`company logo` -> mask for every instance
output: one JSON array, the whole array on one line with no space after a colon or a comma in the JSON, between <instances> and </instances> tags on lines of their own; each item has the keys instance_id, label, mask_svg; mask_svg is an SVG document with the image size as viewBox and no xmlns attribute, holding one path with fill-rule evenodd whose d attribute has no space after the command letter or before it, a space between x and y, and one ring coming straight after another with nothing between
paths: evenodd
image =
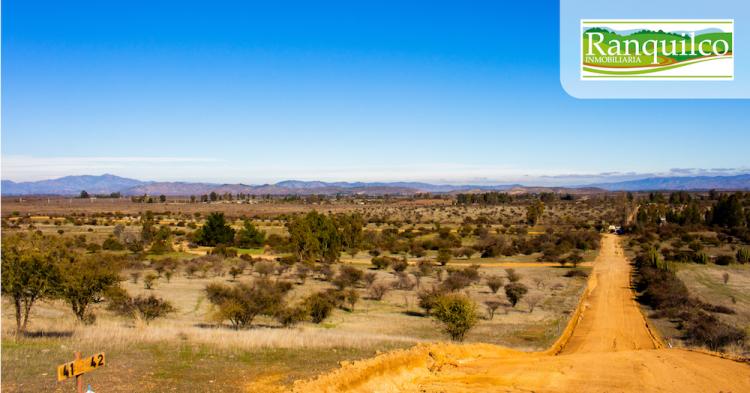
<instances>
[{"instance_id":1,"label":"company logo","mask_svg":"<svg viewBox=\"0 0 750 393\"><path fill-rule=\"evenodd\" d=\"M581 80L612 80L616 79L641 80L734 80L733 40L734 36L734 20L581 20Z\"/></svg>"}]
</instances>

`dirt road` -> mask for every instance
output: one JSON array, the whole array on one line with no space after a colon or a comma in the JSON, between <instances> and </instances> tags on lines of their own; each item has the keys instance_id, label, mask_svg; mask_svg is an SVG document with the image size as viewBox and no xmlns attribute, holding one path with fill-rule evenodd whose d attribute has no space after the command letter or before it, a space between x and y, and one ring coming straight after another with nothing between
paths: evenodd
<instances>
[{"instance_id":1,"label":"dirt road","mask_svg":"<svg viewBox=\"0 0 750 393\"><path fill-rule=\"evenodd\" d=\"M601 251L595 263L587 292L574 319L559 342L548 351L540 353L524 353L496 346L480 344L466 345L437 344L420 346L407 350L394 352L344 366L338 370L312 381L301 381L295 384L294 391L305 392L549 392L750 392L750 365L702 353L676 349L664 349L657 338L653 337L633 298L629 285L630 267L615 236L607 235L603 238Z\"/></svg>"},{"instance_id":2,"label":"dirt road","mask_svg":"<svg viewBox=\"0 0 750 393\"><path fill-rule=\"evenodd\" d=\"M589 281L589 296L583 300L583 317L575 328L570 339L564 347L561 354L567 354L591 352L606 352L643 349L657 349L661 345L651 334L630 289L630 268L614 236L607 235L601 243L601 251L594 265L593 275Z\"/></svg>"}]
</instances>

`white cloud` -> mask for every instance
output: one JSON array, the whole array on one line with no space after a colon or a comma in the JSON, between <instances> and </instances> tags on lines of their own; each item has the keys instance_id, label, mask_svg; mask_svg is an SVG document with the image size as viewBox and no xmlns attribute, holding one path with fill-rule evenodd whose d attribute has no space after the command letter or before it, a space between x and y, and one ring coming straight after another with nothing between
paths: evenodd
<instances>
[{"instance_id":1,"label":"white cloud","mask_svg":"<svg viewBox=\"0 0 750 393\"><path fill-rule=\"evenodd\" d=\"M453 163L424 163L395 165L391 164L383 165L373 164L354 166L343 166L317 165L312 161L306 167L284 164L283 159L254 164L204 157L152 157L138 156L116 157L44 157L12 155L2 157L2 179L21 181L41 180L71 175L97 175L107 173L143 180L166 181L199 181L204 182L257 184L277 182L283 180L362 181L420 181L438 184L475 184L482 185L518 183L528 185L563 186L622 181L654 176L729 175L749 172L748 168L687 169L675 168L645 173L605 168L598 172L583 173L568 169L558 168L552 170L520 168L509 165L472 165Z\"/></svg>"},{"instance_id":2,"label":"white cloud","mask_svg":"<svg viewBox=\"0 0 750 393\"><path fill-rule=\"evenodd\" d=\"M25 181L41 180L71 175L97 174L110 173L123 176L142 178L158 177L162 170L166 173L182 172L198 166L214 165L222 161L210 158L188 157L146 157L138 156L116 157L42 157L15 155L2 156L2 179Z\"/></svg>"}]
</instances>

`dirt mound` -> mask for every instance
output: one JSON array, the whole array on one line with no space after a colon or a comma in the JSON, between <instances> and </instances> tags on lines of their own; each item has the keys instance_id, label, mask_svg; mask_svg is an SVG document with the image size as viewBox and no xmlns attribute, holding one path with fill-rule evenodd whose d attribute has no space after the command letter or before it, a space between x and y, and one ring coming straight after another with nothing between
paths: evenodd
<instances>
[{"instance_id":1,"label":"dirt mound","mask_svg":"<svg viewBox=\"0 0 750 393\"><path fill-rule=\"evenodd\" d=\"M496 392L523 391L546 392L641 392L650 391L686 393L691 392L750 392L750 365L698 352L664 348L641 313L630 289L630 267L615 236L606 234L586 291L566 330L556 344L544 353L526 353L486 344L457 345L451 344L420 345L411 349L391 352L369 359L343 365L340 369L311 381L298 381L292 389L297 392Z\"/></svg>"}]
</instances>

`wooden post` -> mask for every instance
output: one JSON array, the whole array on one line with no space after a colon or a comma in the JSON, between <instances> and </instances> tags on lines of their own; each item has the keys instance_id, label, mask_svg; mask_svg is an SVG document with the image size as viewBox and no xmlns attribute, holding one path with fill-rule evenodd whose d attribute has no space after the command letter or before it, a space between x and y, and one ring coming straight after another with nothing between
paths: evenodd
<instances>
[{"instance_id":1,"label":"wooden post","mask_svg":"<svg viewBox=\"0 0 750 393\"><path fill-rule=\"evenodd\" d=\"M77 393L83 393L83 374L76 376ZM79 352L74 352L74 357L75 361L79 361L81 358L81 353Z\"/></svg>"}]
</instances>

